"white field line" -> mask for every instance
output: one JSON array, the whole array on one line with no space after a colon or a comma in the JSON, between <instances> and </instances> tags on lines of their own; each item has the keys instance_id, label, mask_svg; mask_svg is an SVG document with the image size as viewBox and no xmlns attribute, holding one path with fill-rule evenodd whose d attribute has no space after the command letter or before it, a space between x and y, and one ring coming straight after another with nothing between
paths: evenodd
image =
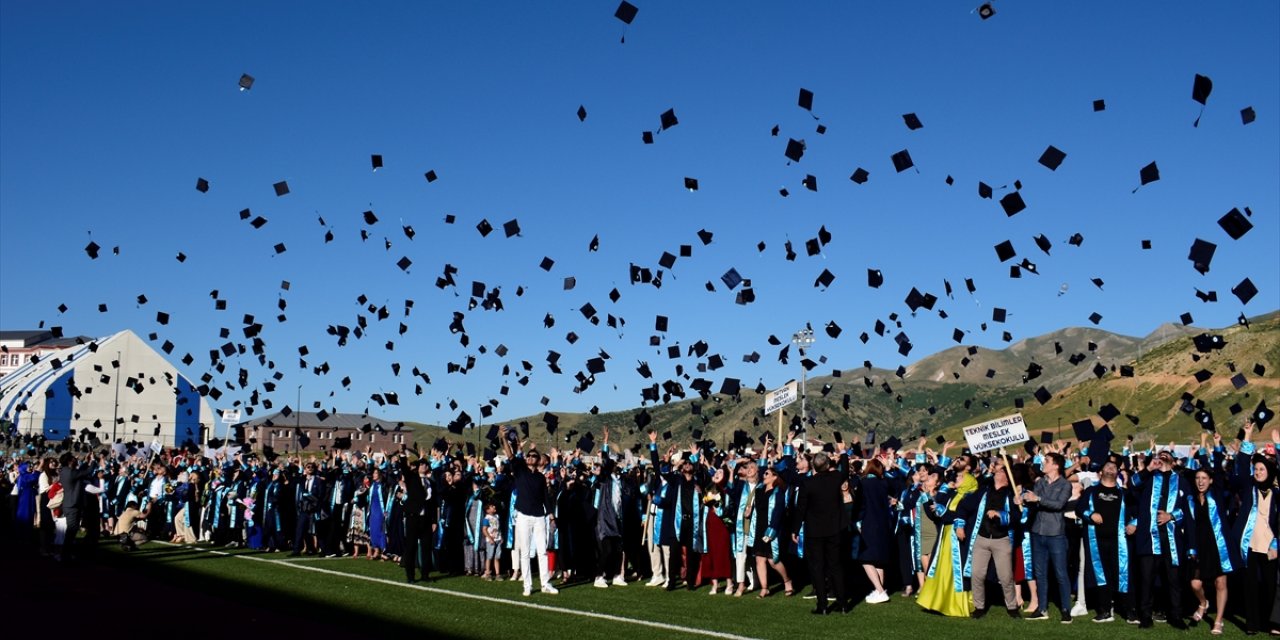
<instances>
[{"instance_id":1,"label":"white field line","mask_svg":"<svg viewBox=\"0 0 1280 640\"><path fill-rule=\"evenodd\" d=\"M165 542L156 541L163 545L178 547L238 559L272 564L299 570L309 571L339 577L422 591L435 594L525 608L542 611L617 622L687 634L729 640L755 640L750 637L715 631L594 612L564 608L461 592L396 581L298 564L294 561L276 560L232 553L186 545L177 545Z\"/></svg>"}]
</instances>

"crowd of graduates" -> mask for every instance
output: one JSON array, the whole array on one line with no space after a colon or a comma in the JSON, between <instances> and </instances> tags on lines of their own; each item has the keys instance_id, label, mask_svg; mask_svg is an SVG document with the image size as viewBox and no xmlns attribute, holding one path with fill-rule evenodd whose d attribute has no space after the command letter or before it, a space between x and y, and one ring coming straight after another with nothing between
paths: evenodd
<instances>
[{"instance_id":1,"label":"crowd of graduates","mask_svg":"<svg viewBox=\"0 0 1280 640\"><path fill-rule=\"evenodd\" d=\"M450 576L523 581L525 596L531 595L535 573L545 594L576 583L607 589L636 585L737 597L809 597L817 585L858 595L871 607L899 594L940 615L979 618L998 606L1017 619L1047 620L1053 603L1063 624L1093 611L1092 622L1126 621L1146 628L1159 621L1179 629L1202 622L1218 635L1230 618L1248 633L1277 633L1280 608L1276 595L1280 500L1276 500L1276 430L1268 442L1257 442L1251 421L1232 443L1207 433L1189 446L1139 446L1131 440L1119 451L1064 440L1030 446L1016 454L956 452L954 442L903 444L895 438L876 446L788 437L718 448L709 440L676 447L650 432L647 444L619 449L604 436L570 450L539 449L515 429L501 429L499 452L441 440L429 450L333 450L319 456L259 454L245 448L80 447L14 434L0 441L5 527L33 550L61 562L89 560L102 539L130 550L150 541L397 562L410 582ZM797 511L815 463L842 476L840 557L845 584L813 585L805 564L805 526ZM814 613L848 612L852 607L838 600Z\"/></svg>"}]
</instances>

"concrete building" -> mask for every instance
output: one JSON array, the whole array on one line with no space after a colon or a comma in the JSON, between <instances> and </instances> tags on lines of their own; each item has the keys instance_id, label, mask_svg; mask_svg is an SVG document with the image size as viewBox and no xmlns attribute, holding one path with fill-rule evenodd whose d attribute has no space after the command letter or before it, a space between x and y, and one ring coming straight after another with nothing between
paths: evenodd
<instances>
[{"instance_id":1,"label":"concrete building","mask_svg":"<svg viewBox=\"0 0 1280 640\"><path fill-rule=\"evenodd\" d=\"M362 450L370 446L376 451L399 449L401 444L413 446L413 427L360 414L338 413L334 414L303 411L286 414L278 412L231 426L233 439L256 440L250 448L258 449L267 446L280 453L297 450L309 451L330 450L337 439L350 437L352 450ZM295 436L295 428L300 436Z\"/></svg>"},{"instance_id":2,"label":"concrete building","mask_svg":"<svg viewBox=\"0 0 1280 640\"><path fill-rule=\"evenodd\" d=\"M157 439L165 446L204 442L216 416L195 386L159 353L128 329L101 340L82 339L83 344L43 352L0 379L0 420L24 434L42 434L50 440L62 440L74 432L91 434L105 443L115 440L150 442ZM39 347L40 341L23 348ZM28 338L14 337L14 343ZM26 332L6 332L5 336Z\"/></svg>"},{"instance_id":3,"label":"concrete building","mask_svg":"<svg viewBox=\"0 0 1280 640\"><path fill-rule=\"evenodd\" d=\"M93 339L86 336L68 337L55 337L55 332L51 330L21 330L17 331L0 331L0 379L30 362L32 358L43 359L56 352L87 344Z\"/></svg>"}]
</instances>

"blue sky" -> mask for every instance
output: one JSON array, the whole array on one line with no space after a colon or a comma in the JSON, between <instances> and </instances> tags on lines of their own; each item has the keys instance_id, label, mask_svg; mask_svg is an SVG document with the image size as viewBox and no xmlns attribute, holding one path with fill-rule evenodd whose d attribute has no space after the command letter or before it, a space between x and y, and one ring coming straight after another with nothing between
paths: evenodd
<instances>
[{"instance_id":1,"label":"blue sky","mask_svg":"<svg viewBox=\"0 0 1280 640\"><path fill-rule=\"evenodd\" d=\"M705 341L728 365L704 376L777 386L797 374L766 341L812 323L830 368L895 367L949 346L954 328L967 332L965 343L998 349L1005 329L1018 339L1102 317L1102 329L1139 336L1190 311L1198 326L1217 327L1280 307L1280 187L1280 4L1272 3L996 3L997 16L982 22L964 2L854 3L644 3L630 28L614 18L612 2L474 3L220 3L0 3L0 265L4 285L0 327L59 325L69 334L155 333L197 358L186 374L204 375L223 326L239 341L245 313L262 323L268 357L285 376L273 398L279 409L303 387L304 402L403 419L448 422L450 398L469 408L497 398L496 420L551 410L622 409L640 402L639 361L649 361L658 382L675 377L677 363L696 378L697 357L668 360L664 347ZM630 263L650 267L685 243L694 251L664 274L662 289L628 283ZM244 355L230 359L218 385L249 369L252 384L213 403L220 409L244 399L272 372ZM915 349L904 359L889 333L862 345L857 336L896 311ZM1254 229L1235 242L1215 223L1228 210L1249 206ZM731 267L753 282L757 302L739 306L718 278ZM503 312L467 309L472 281L502 289ZM612 357L593 387L575 394L573 374L602 349ZM1195 273L1186 252L1197 237L1219 245L1208 275ZM339 349L326 327L355 324L362 313L369 319L366 336ZM940 297L937 308L911 316L903 301L912 287ZM1017 179L1028 208L1010 219L997 203ZM646 146L640 138L671 107L681 122ZM1215 83L1202 118L1190 91L1197 72ZM804 245L824 225L834 236L820 256L805 256ZM1036 163L1048 144L1068 153L1056 172ZM1261 292L1246 306L1229 291L1246 276ZM453 312L465 312L469 348L447 330ZM907 148L918 169L895 174L890 155ZM789 164L783 154L789 137L807 142L803 160ZM458 289L435 288L445 263L458 267ZM1162 179L1137 191L1140 168L1154 160ZM670 318L660 349L648 345L658 313ZM1027 257L1040 273L1011 279L1008 266ZM362 294L392 315L381 323L355 301ZM379 410L369 395L397 391L402 405ZM1001 265L992 247L1011 239L1019 256ZM814 92L814 118L795 104L801 86ZM418 398L410 372L416 365L433 380ZM534 364L527 387L501 368ZM245 207L269 220L261 230L238 218ZM467 375L445 373L470 355L478 360ZM601 313L596 327L577 312L588 301ZM826 291L811 285L825 268L837 276ZM518 218L523 234L505 239L500 226ZM545 366L549 350L561 353L562 376ZM884 272L884 287L867 287L867 268ZM978 180L997 187L995 200L977 197ZM82 251L91 239L106 248L96 261ZM993 306L1010 310L1007 324L990 323ZM1215 305L1196 300L1195 288L1219 293ZM627 320L621 332L605 327L605 313ZM820 330L833 320L845 331L835 341ZM237 91L242 72L257 78L251 92ZM1047 256L1031 240L1040 233L1054 242ZM483 218L498 229L485 239L474 228ZM925 127L908 131L905 113L917 113ZM858 166L871 173L865 185L848 180ZM271 185L283 179L293 192L276 198ZM1259 115L1245 127L1239 111L1249 105ZM808 173L818 177L817 193L800 184ZM705 227L715 238L705 247L695 234ZM384 155L385 168L369 170L374 153ZM283 293L288 321L274 319ZM788 238L800 257L784 260ZM214 311L213 289L229 308Z\"/></svg>"}]
</instances>

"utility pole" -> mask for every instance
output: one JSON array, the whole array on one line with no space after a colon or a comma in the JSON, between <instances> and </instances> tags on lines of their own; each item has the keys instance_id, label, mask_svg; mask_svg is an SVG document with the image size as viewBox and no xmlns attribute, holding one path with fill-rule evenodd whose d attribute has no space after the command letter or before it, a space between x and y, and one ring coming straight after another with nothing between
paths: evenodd
<instances>
[{"instance_id":1,"label":"utility pole","mask_svg":"<svg viewBox=\"0 0 1280 640\"><path fill-rule=\"evenodd\" d=\"M292 448L294 453L298 451L297 447L298 435L300 428L300 418L302 407L300 398L301 396L302 385L300 384L297 389L297 408L295 411L295 429L292 435Z\"/></svg>"},{"instance_id":2,"label":"utility pole","mask_svg":"<svg viewBox=\"0 0 1280 640\"><path fill-rule=\"evenodd\" d=\"M116 433L119 418L118 414L119 404L120 375L121 371L120 361L121 357L121 352L117 350L117 357L116 361L117 365L115 369L115 395L112 426L112 443L114 444L117 438Z\"/></svg>"}]
</instances>

